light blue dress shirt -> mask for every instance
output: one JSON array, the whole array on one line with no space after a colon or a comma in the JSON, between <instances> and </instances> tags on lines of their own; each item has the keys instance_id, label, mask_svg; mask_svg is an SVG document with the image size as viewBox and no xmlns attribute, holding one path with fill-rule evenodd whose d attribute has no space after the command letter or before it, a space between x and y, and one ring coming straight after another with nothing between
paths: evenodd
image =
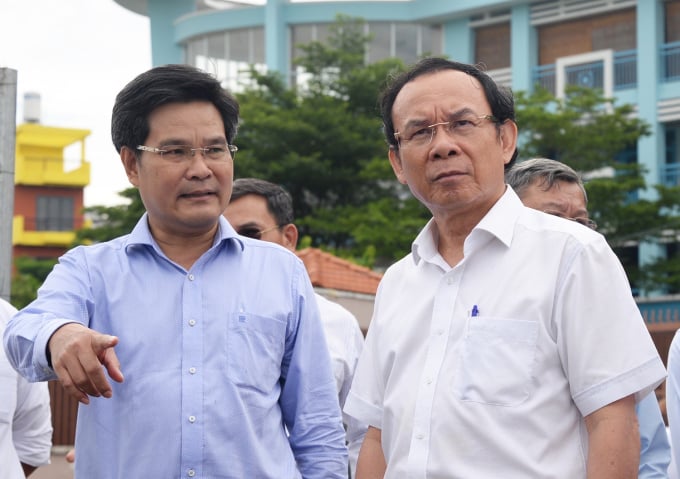
<instances>
[{"instance_id":1,"label":"light blue dress shirt","mask_svg":"<svg viewBox=\"0 0 680 479\"><path fill-rule=\"evenodd\" d=\"M638 418L641 441L641 451L638 479L668 479L668 469L671 458L671 449L660 408L654 391L643 398L636 406L636 411Z\"/></svg>"},{"instance_id":2,"label":"light blue dress shirt","mask_svg":"<svg viewBox=\"0 0 680 479\"><path fill-rule=\"evenodd\" d=\"M296 256L275 244L239 237L222 217L213 246L187 271L167 258L151 236L145 214L130 235L96 245L76 248L65 254L39 290L38 299L13 318L6 329L5 343L11 363L29 380L40 381L56 378L44 353L50 336L60 325L75 321L100 332L120 337L115 349L126 381L121 384L111 381L113 398L91 398L90 405L79 405L76 436L76 478L114 479L145 478L229 478L314 479L345 478L348 472L345 436L330 362L312 288L303 265Z\"/></svg>"}]
</instances>

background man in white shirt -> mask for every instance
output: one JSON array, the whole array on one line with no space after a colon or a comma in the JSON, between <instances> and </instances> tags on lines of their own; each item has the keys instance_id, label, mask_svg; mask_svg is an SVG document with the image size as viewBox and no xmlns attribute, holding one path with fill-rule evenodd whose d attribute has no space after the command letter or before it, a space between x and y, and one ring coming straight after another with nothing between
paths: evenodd
<instances>
[{"instance_id":1,"label":"background man in white shirt","mask_svg":"<svg viewBox=\"0 0 680 479\"><path fill-rule=\"evenodd\" d=\"M276 243L294 252L298 241L298 230L294 223L293 203L290 194L280 186L264 180L252 178L242 178L234 181L230 202L225 211L225 216L236 231L241 235ZM315 294L330 354L341 407L344 405L352 380L357 362L363 346L363 335L353 314L340 305L327 299L319 294ZM351 474L353 478L360 447L367 427L349 416L343 415L347 434Z\"/></svg>"},{"instance_id":2,"label":"background man in white shirt","mask_svg":"<svg viewBox=\"0 0 680 479\"><path fill-rule=\"evenodd\" d=\"M505 174L506 181L517 194L525 206L576 222L593 229L598 226L590 219L587 207L587 193L578 173L562 162L544 158L534 158L514 164ZM638 417L641 445L638 479L664 479L668 477L669 466L671 458L671 450L665 426L656 395L653 391L643 398L636 406L636 413Z\"/></svg>"},{"instance_id":3,"label":"background man in white shirt","mask_svg":"<svg viewBox=\"0 0 680 479\"><path fill-rule=\"evenodd\" d=\"M14 370L8 361L3 348L0 343L0 476L4 479L22 479L32 473L37 467L49 464L52 441L52 432L50 400L47 383L29 383ZM16 312L15 308L5 301L0 299L0 337L2 337L7 321Z\"/></svg>"}]
</instances>

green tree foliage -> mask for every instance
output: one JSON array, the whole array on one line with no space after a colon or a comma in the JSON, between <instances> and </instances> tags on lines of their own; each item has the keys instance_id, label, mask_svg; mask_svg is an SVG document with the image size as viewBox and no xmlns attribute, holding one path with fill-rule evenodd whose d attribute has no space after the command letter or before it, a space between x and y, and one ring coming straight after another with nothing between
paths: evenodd
<instances>
[{"instance_id":1,"label":"green tree foliage","mask_svg":"<svg viewBox=\"0 0 680 479\"><path fill-rule=\"evenodd\" d=\"M259 74L252 69L251 76L255 84L238 95L243 120L237 141L240 149L235 164L235 177L257 177L281 184L292 193L298 226L312 246L320 247L371 266L377 263L388 263L408 252L413 236L430 215L396 182L387 158L387 148L382 134L376 100L377 92L382 89L389 73L403 69L403 64L395 59L364 65L365 48L369 39L363 32L363 20L339 16L326 43L314 42L299 47L304 54L295 62L309 74L307 84L298 88L286 88L283 79L275 74Z\"/></svg>"},{"instance_id":2,"label":"green tree foliage","mask_svg":"<svg viewBox=\"0 0 680 479\"><path fill-rule=\"evenodd\" d=\"M680 270L680 266L669 265L665 260L642 268L638 267L637 255L629 254L641 242L665 242L669 232L678 230L680 223L677 207L680 202L680 188L646 184L635 154L638 138L650 134L649 125L634 116L632 106L616 104L613 99L605 98L599 90L570 86L564 98L559 99L539 88L531 94L520 92L516 94L517 121L521 135L521 158L546 157L564 162L590 179L586 181L591 217L598 223L598 227L620 258L633 285L648 291L680 291L680 280L672 281L675 269ZM640 198L639 191L652 189L654 199ZM668 266L669 270L665 277L662 273Z\"/></svg>"},{"instance_id":3,"label":"green tree foliage","mask_svg":"<svg viewBox=\"0 0 680 479\"><path fill-rule=\"evenodd\" d=\"M36 298L36 292L51 270L56 262L56 260L50 259L40 259L28 257L17 257L14 261L16 272L12 279L10 303L18 308L22 308L27 305Z\"/></svg>"},{"instance_id":4,"label":"green tree foliage","mask_svg":"<svg viewBox=\"0 0 680 479\"><path fill-rule=\"evenodd\" d=\"M284 185L293 195L297 223L301 231L301 245L320 247L369 266L386 265L409 251L412 240L431 215L394 177L387 158L376 99L387 78L405 67L396 58L364 66L365 50L370 38L364 34L362 19L339 16L325 43L315 42L298 46L302 54L294 63L305 71L305 81L290 89L277 73L262 74L251 68L251 83L237 96L241 107L242 122L236 142L240 148L235 161L235 177L258 177ZM642 241L661 242L677 229L678 189L646 184L634 154L626 160L621 153L635 151L638 138L649 133L648 126L634 117L631 105L620 105L595 90L573 88L560 100L544 90L516 93L517 121L521 134L520 157L547 157L563 161L582 173L603 172L586 181L590 211L616 252L620 255L632 281L641 288L680 292L680 264L666 261L638 270L636 256L629 260L630 246ZM121 193L131 204L123 206L87 208L97 219L93 227L78 232L78 242L102 241L129 232L144 210L137 192L132 188ZM656 194L656 200L639 199L638 191L650 190Z\"/></svg>"}]
</instances>

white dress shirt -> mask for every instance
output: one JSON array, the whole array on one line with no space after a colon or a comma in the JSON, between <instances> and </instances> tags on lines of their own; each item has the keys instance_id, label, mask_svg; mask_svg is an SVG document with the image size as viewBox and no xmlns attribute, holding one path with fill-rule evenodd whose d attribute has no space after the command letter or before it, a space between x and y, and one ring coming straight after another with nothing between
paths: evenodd
<instances>
[{"instance_id":1,"label":"white dress shirt","mask_svg":"<svg viewBox=\"0 0 680 479\"><path fill-rule=\"evenodd\" d=\"M451 268L436 251L436 225L431 221L414 241L412 253L388 269L379 287L373 317L344 412L382 430L382 445L387 463L386 479L419 478L586 478L587 436L583 417L616 400L634 394L639 401L665 378L664 368L635 303L621 265L601 235L581 225L524 207L510 187L465 240L463 261Z\"/></svg>"},{"instance_id":2,"label":"white dress shirt","mask_svg":"<svg viewBox=\"0 0 680 479\"><path fill-rule=\"evenodd\" d=\"M364 338L357 320L353 314L342 306L316 293L317 303L330 355L339 398L340 406L343 407L350 389L356 366L363 347ZM343 421L346 427L351 477L354 477L359 450L363 441L368 426L343 413Z\"/></svg>"},{"instance_id":3,"label":"white dress shirt","mask_svg":"<svg viewBox=\"0 0 680 479\"><path fill-rule=\"evenodd\" d=\"M36 467L50 463L52 439L50 400L47 383L30 383L20 376L11 366L0 343L0 476L4 479L25 479L21 463ZM0 300L0 337L2 337L7 321L17 310L5 301Z\"/></svg>"}]
</instances>

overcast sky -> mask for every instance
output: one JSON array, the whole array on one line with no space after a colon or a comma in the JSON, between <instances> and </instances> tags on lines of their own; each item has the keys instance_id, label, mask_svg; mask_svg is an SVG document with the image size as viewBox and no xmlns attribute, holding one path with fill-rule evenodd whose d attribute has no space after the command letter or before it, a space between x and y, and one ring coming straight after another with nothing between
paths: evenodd
<instances>
[{"instance_id":1,"label":"overcast sky","mask_svg":"<svg viewBox=\"0 0 680 479\"><path fill-rule=\"evenodd\" d=\"M50 126L85 129L93 131L86 141L86 155L91 164L91 183L85 190L85 205L119 204L125 201L116 193L130 186L110 138L110 115L116 94L135 76L151 67L150 38L148 18L128 11L111 0L0 0L0 68L10 68L17 71L17 123L23 122L23 96L27 91L41 94L41 123Z\"/></svg>"}]
</instances>

